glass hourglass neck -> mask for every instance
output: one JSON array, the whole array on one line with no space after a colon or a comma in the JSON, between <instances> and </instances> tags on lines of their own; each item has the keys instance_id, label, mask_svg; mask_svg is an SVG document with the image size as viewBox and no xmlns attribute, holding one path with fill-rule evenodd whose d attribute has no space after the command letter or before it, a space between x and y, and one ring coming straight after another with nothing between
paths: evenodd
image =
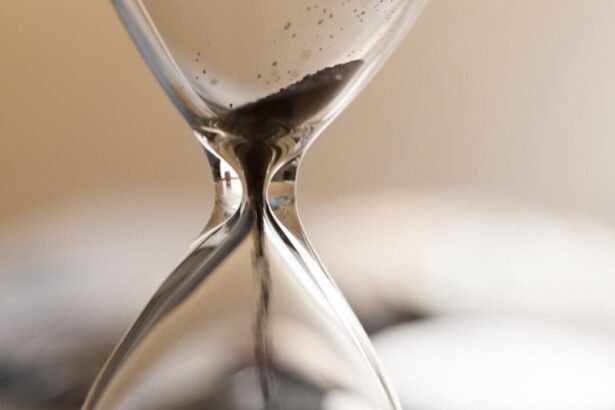
<instances>
[{"instance_id":1,"label":"glass hourglass neck","mask_svg":"<svg viewBox=\"0 0 615 410\"><path fill-rule=\"evenodd\" d=\"M274 168L275 172L267 175L262 182L261 190L263 198L256 201L248 196L246 190L246 183L238 173L227 162L206 150L213 177L215 195L214 204L210 218L204 231L208 231L223 223L239 211L241 207L248 208L258 207L257 212L264 213L264 207L268 208L276 218L283 225L298 238L307 243L299 221L296 205L296 179L301 157L298 156Z\"/></svg>"},{"instance_id":2,"label":"glass hourglass neck","mask_svg":"<svg viewBox=\"0 0 615 410\"><path fill-rule=\"evenodd\" d=\"M274 180L276 189L284 187L293 191L284 193L286 198L294 197L294 181L300 159L309 144L327 126L327 121L308 122L339 96L364 63L360 59L324 69L255 102L222 112L194 132L208 154L216 185L217 203L226 204L233 203L238 206L236 199L241 198L240 204L255 208L257 220L262 218L265 204L275 209L279 201L275 199L270 200L268 191ZM215 215L230 215L233 207L222 212L215 211Z\"/></svg>"}]
</instances>

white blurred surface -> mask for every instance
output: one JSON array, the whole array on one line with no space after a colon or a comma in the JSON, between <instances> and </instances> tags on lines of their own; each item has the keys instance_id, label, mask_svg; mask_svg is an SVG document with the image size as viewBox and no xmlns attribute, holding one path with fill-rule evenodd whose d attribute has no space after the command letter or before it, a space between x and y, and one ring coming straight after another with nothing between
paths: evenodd
<instances>
[{"instance_id":1,"label":"white blurred surface","mask_svg":"<svg viewBox=\"0 0 615 410\"><path fill-rule=\"evenodd\" d=\"M311 215L307 214L308 227L324 260L337 279L339 285L352 301L366 322L391 321L400 313L435 314L497 312L522 313L607 329L615 333L615 230L605 222L578 214L556 212L547 208L509 201L492 197L450 192L405 194L391 191L379 195L359 194L323 204L317 220L311 225Z\"/></svg>"},{"instance_id":2,"label":"white blurred surface","mask_svg":"<svg viewBox=\"0 0 615 410\"><path fill-rule=\"evenodd\" d=\"M198 201L190 201L186 197L172 200L162 192L117 193L112 197L100 196L76 198L11 226L0 239L0 323L11 323L11 331L0 332L0 349L13 349L26 339L57 333L66 333L85 336L95 340L98 336L119 337L179 260L207 220L209 209L199 207Z\"/></svg>"},{"instance_id":3,"label":"white blurred surface","mask_svg":"<svg viewBox=\"0 0 615 410\"><path fill-rule=\"evenodd\" d=\"M313 242L363 322L373 329L384 329L375 335L376 344L407 408L437 410L610 410L615 404L615 305L611 299L615 269L613 231L610 225L575 215L491 198L442 192L407 195L388 193L377 198L356 194L325 203L304 215ZM98 362L81 358L96 353L103 356L128 326L194 236L207 213L193 196L169 198L164 192L135 192L111 197L82 198L11 228L17 234L0 237L0 273L0 323L12 330L0 332L0 361L13 369L35 369L39 388L51 396L85 379L77 362L87 363L94 373ZM351 406L343 396L326 398L331 409ZM297 350L307 352L311 346L302 346Z\"/></svg>"},{"instance_id":4,"label":"white blurred surface","mask_svg":"<svg viewBox=\"0 0 615 410\"><path fill-rule=\"evenodd\" d=\"M495 316L479 317L455 317L411 325L400 325L390 329L377 336L374 342L383 362L399 392L404 409L457 410L606 410L615 408L615 352L612 339L589 333L579 333L578 329L562 327L530 319Z\"/></svg>"}]
</instances>

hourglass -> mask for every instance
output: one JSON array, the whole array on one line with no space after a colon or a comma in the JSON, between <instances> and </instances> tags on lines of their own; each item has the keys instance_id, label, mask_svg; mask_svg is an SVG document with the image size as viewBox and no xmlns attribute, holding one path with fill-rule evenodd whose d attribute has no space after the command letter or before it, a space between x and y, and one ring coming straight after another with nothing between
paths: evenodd
<instances>
[{"instance_id":1,"label":"hourglass","mask_svg":"<svg viewBox=\"0 0 615 410\"><path fill-rule=\"evenodd\" d=\"M120 16L154 74L195 133L211 165L215 186L215 205L208 224L174 271L170 274L111 355L89 393L83 409L373 409L382 410L399 408L394 394L379 365L365 332L315 255L301 227L295 205L295 180L302 155L313 141L363 87L398 44L425 4L422 0L114 0Z\"/></svg>"}]
</instances>

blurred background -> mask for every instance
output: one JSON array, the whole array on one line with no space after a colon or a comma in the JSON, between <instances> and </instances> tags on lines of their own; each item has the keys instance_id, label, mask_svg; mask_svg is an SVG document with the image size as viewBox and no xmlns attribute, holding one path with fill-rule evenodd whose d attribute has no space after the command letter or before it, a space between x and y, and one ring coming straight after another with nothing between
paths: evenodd
<instances>
[{"instance_id":1,"label":"blurred background","mask_svg":"<svg viewBox=\"0 0 615 410\"><path fill-rule=\"evenodd\" d=\"M614 409L615 405L615 136L615 2L602 0L431 0L413 30L379 75L307 153L300 177L300 209L309 236L368 330L399 392L405 409L456 409ZM77 408L102 361L208 218L213 192L206 160L192 134L155 81L108 2L20 0L0 2L0 409ZM353 155L339 155L351 144Z\"/></svg>"}]
</instances>

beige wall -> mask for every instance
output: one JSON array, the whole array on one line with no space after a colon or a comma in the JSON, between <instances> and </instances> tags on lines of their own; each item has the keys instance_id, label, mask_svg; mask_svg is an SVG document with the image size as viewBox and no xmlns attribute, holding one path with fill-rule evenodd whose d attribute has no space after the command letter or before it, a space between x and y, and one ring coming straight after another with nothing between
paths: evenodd
<instances>
[{"instance_id":1,"label":"beige wall","mask_svg":"<svg viewBox=\"0 0 615 410\"><path fill-rule=\"evenodd\" d=\"M332 194L337 189L377 189L377 185L398 186L407 189L449 187L505 193L557 206L577 208L615 221L615 82L612 77L615 72L615 2L607 0L432 0L409 37L379 76L312 149L306 160L302 178L304 200ZM0 1L0 222L82 192L159 186L171 190L209 192L209 177L199 149L191 134L153 79L117 19L108 1L59 0ZM340 150L351 144L353 155L338 156Z\"/></svg>"}]
</instances>

